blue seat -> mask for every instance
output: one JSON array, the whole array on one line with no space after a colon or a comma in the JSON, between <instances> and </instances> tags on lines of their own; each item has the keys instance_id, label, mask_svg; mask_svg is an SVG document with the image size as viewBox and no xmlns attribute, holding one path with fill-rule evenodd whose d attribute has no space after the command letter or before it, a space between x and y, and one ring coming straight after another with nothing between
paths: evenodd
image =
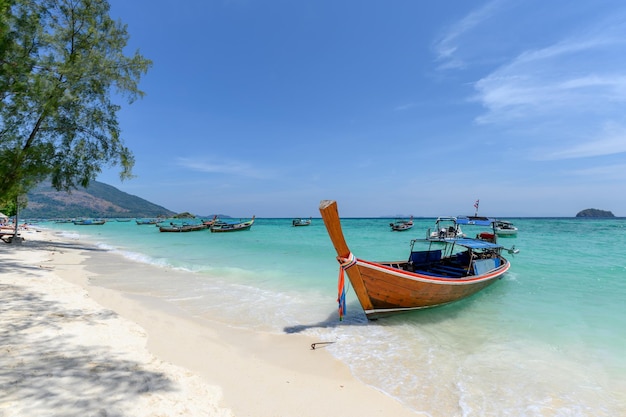
<instances>
[{"instance_id":1,"label":"blue seat","mask_svg":"<svg viewBox=\"0 0 626 417\"><path fill-rule=\"evenodd\" d=\"M409 259L409 261L415 265L420 265L427 264L432 262L439 261L441 258L442 250L435 250L433 251L421 251L411 252Z\"/></svg>"}]
</instances>

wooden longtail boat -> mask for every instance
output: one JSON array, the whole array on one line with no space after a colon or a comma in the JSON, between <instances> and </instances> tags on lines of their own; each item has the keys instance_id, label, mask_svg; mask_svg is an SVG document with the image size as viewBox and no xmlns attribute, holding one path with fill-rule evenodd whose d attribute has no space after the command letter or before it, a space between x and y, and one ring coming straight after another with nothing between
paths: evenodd
<instances>
[{"instance_id":1,"label":"wooden longtail boat","mask_svg":"<svg viewBox=\"0 0 626 417\"><path fill-rule=\"evenodd\" d=\"M203 220L202 222L205 226L210 227L215 224L218 220L217 215L213 215L215 216L210 220Z\"/></svg>"},{"instance_id":2,"label":"wooden longtail boat","mask_svg":"<svg viewBox=\"0 0 626 417\"><path fill-rule=\"evenodd\" d=\"M82 219L84 220L77 220L73 221L73 224L78 225L102 225L106 223L106 220Z\"/></svg>"},{"instance_id":3,"label":"wooden longtail boat","mask_svg":"<svg viewBox=\"0 0 626 417\"><path fill-rule=\"evenodd\" d=\"M490 285L500 278L510 267L510 262L501 256L502 246L481 240L467 238L445 241L443 248L440 241L435 245L426 239L416 239L411 242L411 253L407 260L387 262L375 262L359 259L352 254L344 238L335 201L325 200L320 203L319 209L333 245L336 251L341 270L346 272L359 301L368 319L375 319L393 314L443 305L468 297ZM340 319L345 311L345 291L343 287L343 274L340 274L339 292L338 296ZM427 245L428 249L419 251L413 247L418 242Z\"/></svg>"},{"instance_id":4,"label":"wooden longtail boat","mask_svg":"<svg viewBox=\"0 0 626 417\"><path fill-rule=\"evenodd\" d=\"M199 224L186 224L178 225L171 223L168 225L159 225L159 232L187 232L203 230L209 227L201 223Z\"/></svg>"},{"instance_id":5,"label":"wooden longtail boat","mask_svg":"<svg viewBox=\"0 0 626 417\"><path fill-rule=\"evenodd\" d=\"M391 230L394 231L405 231L411 229L413 226L413 215L412 217L411 215L410 220L398 220L394 222L390 223Z\"/></svg>"},{"instance_id":6,"label":"wooden longtail boat","mask_svg":"<svg viewBox=\"0 0 626 417\"><path fill-rule=\"evenodd\" d=\"M161 220L159 219L136 219L136 224L139 225L154 225L158 224Z\"/></svg>"},{"instance_id":7,"label":"wooden longtail boat","mask_svg":"<svg viewBox=\"0 0 626 417\"><path fill-rule=\"evenodd\" d=\"M237 223L216 222L210 227L210 231L215 233L220 232L230 232L248 230L251 228L255 220L255 215L251 219L251 220L243 222Z\"/></svg>"}]
</instances>

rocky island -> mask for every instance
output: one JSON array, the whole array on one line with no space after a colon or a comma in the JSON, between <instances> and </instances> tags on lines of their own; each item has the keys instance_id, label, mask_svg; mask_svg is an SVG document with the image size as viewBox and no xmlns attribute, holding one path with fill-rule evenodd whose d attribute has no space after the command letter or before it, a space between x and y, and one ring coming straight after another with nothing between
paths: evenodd
<instances>
[{"instance_id":1,"label":"rocky island","mask_svg":"<svg viewBox=\"0 0 626 417\"><path fill-rule=\"evenodd\" d=\"M586 209L581 211L576 214L576 217L591 218L611 218L615 217L613 213L610 211L601 210L597 209L589 208L591 209Z\"/></svg>"}]
</instances>

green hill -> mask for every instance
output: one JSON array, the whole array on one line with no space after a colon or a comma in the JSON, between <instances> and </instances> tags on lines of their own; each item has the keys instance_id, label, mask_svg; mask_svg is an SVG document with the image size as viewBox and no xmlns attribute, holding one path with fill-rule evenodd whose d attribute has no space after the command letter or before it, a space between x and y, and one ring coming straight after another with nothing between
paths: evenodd
<instances>
[{"instance_id":1,"label":"green hill","mask_svg":"<svg viewBox=\"0 0 626 417\"><path fill-rule=\"evenodd\" d=\"M37 188L28 193L28 207L20 211L20 218L65 218L88 217L125 218L138 218L164 216L172 216L174 212L136 196L123 192L112 186L94 180L89 187L76 189L69 193L53 189L49 182L40 184Z\"/></svg>"}]
</instances>

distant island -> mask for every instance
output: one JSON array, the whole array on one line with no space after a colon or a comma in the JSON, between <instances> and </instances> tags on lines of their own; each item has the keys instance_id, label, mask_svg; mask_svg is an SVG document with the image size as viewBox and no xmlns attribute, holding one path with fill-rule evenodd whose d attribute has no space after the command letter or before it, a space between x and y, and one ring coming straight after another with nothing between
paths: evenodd
<instances>
[{"instance_id":1,"label":"distant island","mask_svg":"<svg viewBox=\"0 0 626 417\"><path fill-rule=\"evenodd\" d=\"M581 211L576 214L576 217L591 218L611 218L615 217L613 213L610 211L601 210L597 209L589 208L591 209L586 209Z\"/></svg>"}]
</instances>

